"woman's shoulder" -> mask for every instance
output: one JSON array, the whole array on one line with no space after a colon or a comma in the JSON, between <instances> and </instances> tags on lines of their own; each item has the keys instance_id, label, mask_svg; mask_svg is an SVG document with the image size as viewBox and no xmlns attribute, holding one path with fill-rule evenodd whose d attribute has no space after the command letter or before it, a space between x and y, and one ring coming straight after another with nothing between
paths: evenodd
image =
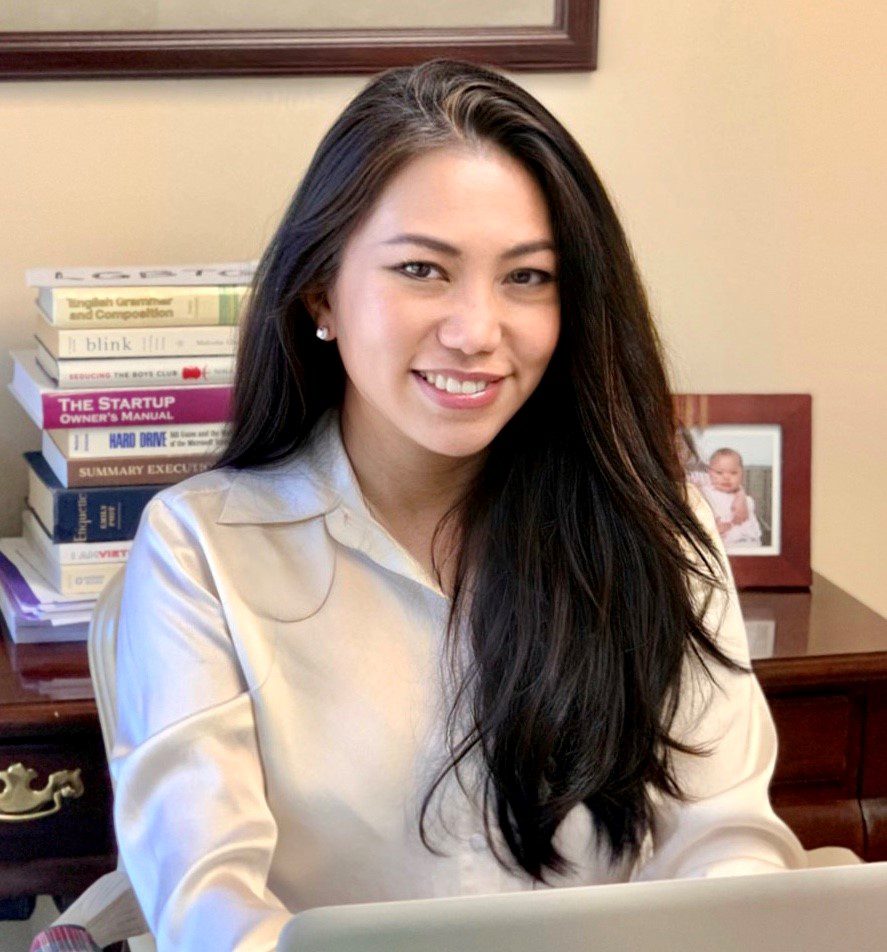
<instances>
[{"instance_id":1,"label":"woman's shoulder","mask_svg":"<svg viewBox=\"0 0 887 952\"><path fill-rule=\"evenodd\" d=\"M228 495L239 474L236 470L225 468L210 470L187 478L175 484L166 487L155 494L146 506L143 522L164 518L195 525L214 523L223 511Z\"/></svg>"},{"instance_id":2,"label":"woman's shoulder","mask_svg":"<svg viewBox=\"0 0 887 952\"><path fill-rule=\"evenodd\" d=\"M316 482L317 476L299 457L272 466L244 469L222 468L205 472L162 490L150 501L143 514L133 553L144 569L153 562L193 572L227 604L244 604L251 613L284 621L306 617L317 608L330 587L335 563L324 521L319 517L333 507L325 486Z\"/></svg>"},{"instance_id":3,"label":"woman's shoulder","mask_svg":"<svg viewBox=\"0 0 887 952\"><path fill-rule=\"evenodd\" d=\"M210 470L188 478L161 490L152 498L146 510L161 510L197 529L217 525L253 525L301 520L322 514L332 507L332 494L306 454L294 454L284 460L267 465L240 469L225 467Z\"/></svg>"}]
</instances>

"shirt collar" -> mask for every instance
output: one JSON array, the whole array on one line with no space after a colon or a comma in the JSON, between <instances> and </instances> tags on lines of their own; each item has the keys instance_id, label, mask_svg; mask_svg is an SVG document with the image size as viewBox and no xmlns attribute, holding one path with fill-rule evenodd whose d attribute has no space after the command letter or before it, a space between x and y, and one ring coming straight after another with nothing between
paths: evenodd
<instances>
[{"instance_id":1,"label":"shirt collar","mask_svg":"<svg viewBox=\"0 0 887 952\"><path fill-rule=\"evenodd\" d=\"M441 597L446 597L438 585L404 547L397 542L369 511L343 443L338 408L329 408L318 420L306 445L285 460L266 466L236 471L217 522L223 524L267 524L294 523L323 516L330 535L341 543L364 553L381 566L419 583Z\"/></svg>"},{"instance_id":2,"label":"shirt collar","mask_svg":"<svg viewBox=\"0 0 887 952\"><path fill-rule=\"evenodd\" d=\"M362 498L341 439L337 409L330 409L323 413L316 423L306 444L284 460L258 467L232 471L232 480L218 522L222 524L263 524L297 522L323 515L344 503L354 506Z\"/></svg>"}]
</instances>

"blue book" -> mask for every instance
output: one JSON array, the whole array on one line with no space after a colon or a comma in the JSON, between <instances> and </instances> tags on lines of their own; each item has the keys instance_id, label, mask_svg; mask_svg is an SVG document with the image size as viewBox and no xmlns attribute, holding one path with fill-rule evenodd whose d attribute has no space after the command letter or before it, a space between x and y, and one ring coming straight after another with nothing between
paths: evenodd
<instances>
[{"instance_id":1,"label":"blue book","mask_svg":"<svg viewBox=\"0 0 887 952\"><path fill-rule=\"evenodd\" d=\"M29 466L29 483L28 504L35 513L54 543L78 542L122 541L131 540L135 535L142 512L150 499L165 486L155 484L134 486L65 488L55 475L40 452L30 452L23 454Z\"/></svg>"}]
</instances>

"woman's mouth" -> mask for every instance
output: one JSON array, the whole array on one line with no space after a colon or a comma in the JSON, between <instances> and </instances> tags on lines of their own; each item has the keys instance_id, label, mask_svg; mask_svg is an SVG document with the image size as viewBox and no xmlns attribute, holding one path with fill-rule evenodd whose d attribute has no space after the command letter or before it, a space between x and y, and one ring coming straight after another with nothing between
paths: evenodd
<instances>
[{"instance_id":1,"label":"woman's mouth","mask_svg":"<svg viewBox=\"0 0 887 952\"><path fill-rule=\"evenodd\" d=\"M411 371L423 393L437 405L453 409L471 409L489 405L496 397L505 378L501 377L495 380L461 380L434 372Z\"/></svg>"}]
</instances>

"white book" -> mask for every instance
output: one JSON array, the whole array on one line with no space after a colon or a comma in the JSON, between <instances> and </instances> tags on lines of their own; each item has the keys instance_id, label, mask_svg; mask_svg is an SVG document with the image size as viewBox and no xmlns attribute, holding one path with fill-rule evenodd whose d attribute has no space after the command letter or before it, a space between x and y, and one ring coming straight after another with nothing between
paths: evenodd
<instances>
[{"instance_id":1,"label":"white book","mask_svg":"<svg viewBox=\"0 0 887 952\"><path fill-rule=\"evenodd\" d=\"M150 456L201 456L220 452L227 435L227 425L222 423L176 425L165 427L125 427L54 429L44 431L43 453L46 457L46 441L50 440L66 459L104 459L114 457L124 458Z\"/></svg>"},{"instance_id":2,"label":"white book","mask_svg":"<svg viewBox=\"0 0 887 952\"><path fill-rule=\"evenodd\" d=\"M26 284L31 287L105 287L191 285L216 285L248 283L252 278L258 262L249 261L203 264L101 266L81 267L41 267L29 269L25 272Z\"/></svg>"},{"instance_id":3,"label":"white book","mask_svg":"<svg viewBox=\"0 0 887 952\"><path fill-rule=\"evenodd\" d=\"M22 537L0 539L0 553L11 563L21 576L21 582L25 588L24 597L29 607L27 614L33 614L38 618L55 614L62 616L72 611L91 610L95 602L95 596L84 594L65 596L49 585L43 576L33 568L33 563L38 557L28 541Z\"/></svg>"},{"instance_id":4,"label":"white book","mask_svg":"<svg viewBox=\"0 0 887 952\"><path fill-rule=\"evenodd\" d=\"M233 356L213 356L195 357L191 356L139 358L57 359L38 341L36 358L39 365L60 389L93 388L122 388L150 386L218 384L229 384L233 382L235 361Z\"/></svg>"},{"instance_id":5,"label":"white book","mask_svg":"<svg viewBox=\"0 0 887 952\"><path fill-rule=\"evenodd\" d=\"M53 543L48 533L34 512L27 508L22 512L23 537L49 561L58 566L71 565L119 563L126 560L132 547L132 541L95 542L79 543Z\"/></svg>"},{"instance_id":6,"label":"white book","mask_svg":"<svg viewBox=\"0 0 887 952\"><path fill-rule=\"evenodd\" d=\"M64 596L84 595L94 597L98 595L110 579L114 576L124 563L123 561L104 563L70 564L62 565L54 561L51 550L52 544L47 540L45 545L40 538L26 534L24 538L28 545L19 547L20 554L57 592Z\"/></svg>"},{"instance_id":7,"label":"white book","mask_svg":"<svg viewBox=\"0 0 887 952\"><path fill-rule=\"evenodd\" d=\"M39 314L36 319L35 338L55 359L120 358L131 359L153 357L211 356L215 355L230 356L236 353L239 329L237 325L195 326L185 327L61 328L51 325Z\"/></svg>"}]
</instances>

